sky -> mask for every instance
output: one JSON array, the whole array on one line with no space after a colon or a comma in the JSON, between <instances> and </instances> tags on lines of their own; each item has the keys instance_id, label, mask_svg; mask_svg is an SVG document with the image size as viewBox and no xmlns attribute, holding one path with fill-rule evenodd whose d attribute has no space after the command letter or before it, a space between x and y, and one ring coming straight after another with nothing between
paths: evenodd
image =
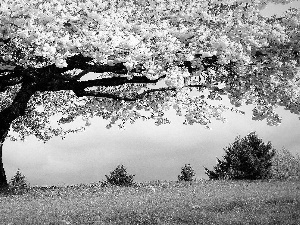
<instances>
[{"instance_id":1,"label":"sky","mask_svg":"<svg viewBox=\"0 0 300 225\"><path fill-rule=\"evenodd\" d=\"M33 137L29 137L24 141L13 142L6 140L3 151L3 161L8 181L15 174L18 168L31 185L64 185L96 182L100 181L120 164L126 166L128 174L135 174L134 180L138 182L156 180L176 180L184 164L190 164L195 171L197 179L208 179L204 171L204 167L211 169L216 165L216 157L221 158L224 154L224 148L233 142L237 136L243 137L254 130L264 142L270 141L275 149L279 150L285 148L294 154L300 153L300 122L298 116L278 107L277 113L283 118L281 126L268 126L265 121L255 121L251 120L253 106L241 106L239 109L245 111L245 115L238 114L233 112L225 112L227 122L213 121L209 130L200 125L182 125L184 118L176 116L172 112L168 112L172 124L156 126L153 121L145 122L139 121L132 125L128 124L124 131L117 128L106 129L107 121L98 118L92 119L92 125L83 132L69 135L63 140L59 138L53 138L45 144ZM300 0L286 6L276 5L271 4L264 10L263 14L269 16L275 13L281 13L289 6L300 8Z\"/></svg>"}]
</instances>

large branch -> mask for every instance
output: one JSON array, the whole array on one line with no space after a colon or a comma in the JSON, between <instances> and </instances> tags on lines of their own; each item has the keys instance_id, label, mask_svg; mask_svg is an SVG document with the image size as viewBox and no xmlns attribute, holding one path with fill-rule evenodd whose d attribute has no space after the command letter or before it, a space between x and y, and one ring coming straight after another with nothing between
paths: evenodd
<instances>
[{"instance_id":1,"label":"large branch","mask_svg":"<svg viewBox=\"0 0 300 225\"><path fill-rule=\"evenodd\" d=\"M124 63L117 63L113 65L101 64L97 64L92 62L93 58L86 56L81 55L83 54L78 54L68 58L66 61L68 65L68 66L64 68L60 68L59 71L60 73L65 72L69 70L78 69L83 71L81 74L74 77L76 79L80 78L87 73L91 72L98 73L110 72L118 74L125 74L129 72L126 68L123 64ZM140 72L144 70L143 66L141 65L137 65L134 69L130 71L131 72Z\"/></svg>"},{"instance_id":2,"label":"large branch","mask_svg":"<svg viewBox=\"0 0 300 225\"><path fill-rule=\"evenodd\" d=\"M58 79L53 80L53 81L46 84L47 85L39 86L38 92L39 91L53 91L68 90L72 90L76 93L82 92L86 88L99 86L100 87L109 87L118 86L126 84L130 84L137 83L135 84L144 83L150 83L154 84L158 82L159 80L164 78L166 76L163 76L157 79L153 80L143 76L134 76L133 78L129 79L126 77L118 77L104 78L91 80L83 81L74 80L70 81L65 81Z\"/></svg>"},{"instance_id":3,"label":"large branch","mask_svg":"<svg viewBox=\"0 0 300 225\"><path fill-rule=\"evenodd\" d=\"M74 93L75 93L77 97L89 96L98 97L103 97L112 99L116 100L131 101L136 101L142 99L147 95L156 92L158 92L175 91L179 89L175 87L163 87L161 88L157 88L143 91L142 93L137 93L132 96L133 97L125 96L121 96L116 94L110 93L106 93L94 91L90 90L91 91L83 90L75 90ZM187 85L183 87L193 88L197 88L200 89L207 88L207 85L203 84L201 85ZM211 87L212 90L222 92L223 90L217 87Z\"/></svg>"},{"instance_id":4,"label":"large branch","mask_svg":"<svg viewBox=\"0 0 300 225\"><path fill-rule=\"evenodd\" d=\"M175 91L176 91L176 88L174 87L166 87L162 88L159 88L147 90L139 94L136 94L132 97L124 96L120 96L115 94L109 93L103 93L99 92L82 90L80 91L76 91L75 94L79 97L87 96L100 97L111 98L109 99L128 101L136 101L142 99L148 94L156 92Z\"/></svg>"},{"instance_id":5,"label":"large branch","mask_svg":"<svg viewBox=\"0 0 300 225\"><path fill-rule=\"evenodd\" d=\"M0 72L0 92L2 92L6 90L9 86L13 86L22 83L22 82L24 78L23 74L20 70L16 69L16 70L8 72L10 73L1 74Z\"/></svg>"},{"instance_id":6,"label":"large branch","mask_svg":"<svg viewBox=\"0 0 300 225\"><path fill-rule=\"evenodd\" d=\"M146 69L140 64L138 65L130 71L121 63L117 63L113 65L102 64L98 64L93 62L93 58L86 56L81 55L83 54L78 54L68 58L67 61L68 66L63 68L59 68L55 66L55 64L48 65L48 66L36 69L34 68L30 69L35 72L34 73L38 75L43 74L43 76L50 76L61 79L72 81L78 80L85 75L89 73L105 73L124 74L128 74L126 73L131 72L140 73ZM76 70L82 70L79 74L72 76L67 76L66 72L70 71L75 69Z\"/></svg>"},{"instance_id":7,"label":"large branch","mask_svg":"<svg viewBox=\"0 0 300 225\"><path fill-rule=\"evenodd\" d=\"M164 76L160 77L157 79L152 80L144 76L135 76L130 79L129 79L126 77L115 77L98 79L94 80L82 81L77 81L74 85L75 88L79 89L83 89L88 87L99 86L109 87L112 86L117 86L130 83L150 83L154 84L158 82L160 80L166 77Z\"/></svg>"},{"instance_id":8,"label":"large branch","mask_svg":"<svg viewBox=\"0 0 300 225\"><path fill-rule=\"evenodd\" d=\"M109 87L118 86L126 84L136 84L140 83L155 84L166 76L159 77L158 79L152 80L144 76L133 76L130 80L126 77L118 76L107 78L103 78L95 79L91 80L81 81L80 80L84 75L91 72L96 73L103 73L108 72L116 74L126 74L129 72L126 67L122 63L118 63L114 65L107 65L91 64L91 58L80 55L74 55L68 59L68 69L74 68L82 70L80 73L74 76L67 77L66 75L61 73L67 69L62 68L58 68L53 65L43 68L38 69L37 74L49 74L52 78L46 82L42 82L46 84L44 84L39 86L39 91L49 91L72 90L78 97L85 96L105 97L113 99L132 101L139 99L144 97L147 92L141 94L137 94L133 97L128 97L118 96L114 94L109 93L97 93L85 90L86 88L93 87ZM217 66L217 58L214 56L210 57L205 57L202 61L204 68L211 66ZM181 66L185 66L188 70L191 73L200 68L192 68L191 63L187 61ZM131 72L139 73L145 69L142 65L137 65ZM196 55L199 59L202 55Z\"/></svg>"},{"instance_id":9,"label":"large branch","mask_svg":"<svg viewBox=\"0 0 300 225\"><path fill-rule=\"evenodd\" d=\"M18 67L13 70L9 70L5 71L4 70L0 70L0 83L12 80L12 79L19 78L21 74L20 71L21 71L20 69L22 68Z\"/></svg>"},{"instance_id":10,"label":"large branch","mask_svg":"<svg viewBox=\"0 0 300 225\"><path fill-rule=\"evenodd\" d=\"M11 39L10 38L6 39L0 38L0 42L2 42L4 44L8 44L9 43Z\"/></svg>"},{"instance_id":11,"label":"large branch","mask_svg":"<svg viewBox=\"0 0 300 225\"><path fill-rule=\"evenodd\" d=\"M134 76L130 79L121 76L117 76L84 81L79 81L86 73L103 73L107 72L124 75L129 72L122 62L112 65L93 64L91 57L84 56L79 54L67 58L68 67L62 68L57 68L54 64L39 68L18 68L7 75L3 76L0 76L1 85L0 86L0 90L5 90L6 86L15 84L29 78L33 83L37 84L38 90L36 91L49 91L72 90L78 96L95 96L94 93L85 91L86 88L93 87L109 87L118 86L126 84L141 83L154 84L166 76L159 77L158 79L152 80L144 76ZM133 101L144 97L147 92L131 97L127 97L115 96L114 94L98 93L96 97L106 97L114 99ZM202 63L205 69L210 66L217 66L217 59L216 55L211 57L207 57L202 60ZM182 66L186 67L190 73L192 73L200 68L192 67L191 62L185 61ZM74 76L68 76L66 72L73 69L78 69L82 71ZM139 73L146 69L141 65L137 65L131 72ZM199 59L202 55L195 55ZM15 77L21 78L16 81Z\"/></svg>"},{"instance_id":12,"label":"large branch","mask_svg":"<svg viewBox=\"0 0 300 225\"><path fill-rule=\"evenodd\" d=\"M23 83L21 88L14 99L11 105L6 108L0 112L0 127L9 126L10 126L11 122L15 120L17 118L24 115L26 111L27 105L31 97L32 96L33 96L36 91L36 87L30 83Z\"/></svg>"}]
</instances>

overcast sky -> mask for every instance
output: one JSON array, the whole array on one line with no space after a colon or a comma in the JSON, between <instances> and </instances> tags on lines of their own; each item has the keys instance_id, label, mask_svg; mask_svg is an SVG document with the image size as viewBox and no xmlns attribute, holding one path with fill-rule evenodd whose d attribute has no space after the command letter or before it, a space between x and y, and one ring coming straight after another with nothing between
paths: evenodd
<instances>
[{"instance_id":1,"label":"overcast sky","mask_svg":"<svg viewBox=\"0 0 300 225\"><path fill-rule=\"evenodd\" d=\"M182 124L183 118L175 116L170 112L171 124L156 127L153 121L145 122L140 121L133 125L127 125L126 130L120 130L116 127L109 130L105 128L107 121L99 119L94 119L91 126L84 132L67 136L65 140L56 137L45 144L30 136L25 142L12 142L8 140L4 143L3 160L8 180L12 177L19 167L31 185L58 185L96 182L105 179L105 174L109 174L117 165L123 164L130 174L135 174L135 181L166 180L176 180L183 165L190 163L196 173L196 178L207 178L204 172L204 167L212 168L216 163L216 157L221 158L224 152L223 148L233 142L238 134L242 137L254 130L265 142L270 141L277 150L284 147L294 154L300 153L300 122L298 116L279 108L277 112L283 117L282 125L275 127L267 126L265 121L251 121L253 106L244 106L239 109L245 110L246 116L230 112L225 114L228 120L224 123L217 121L211 125L212 130L207 130L203 126L195 124L191 126ZM264 12L265 16L284 11L287 7L271 5ZM295 1L291 6L300 8L300 1Z\"/></svg>"}]
</instances>

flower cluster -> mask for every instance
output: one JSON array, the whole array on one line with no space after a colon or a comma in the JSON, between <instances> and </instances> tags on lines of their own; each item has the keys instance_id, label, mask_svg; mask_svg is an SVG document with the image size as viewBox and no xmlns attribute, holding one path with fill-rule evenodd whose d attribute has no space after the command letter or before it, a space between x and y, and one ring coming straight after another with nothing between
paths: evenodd
<instances>
[{"instance_id":1,"label":"flower cluster","mask_svg":"<svg viewBox=\"0 0 300 225\"><path fill-rule=\"evenodd\" d=\"M145 0L141 1L131 0L110 1L90 0L24 0L20 1L2 0L0 7L0 75L12 71L18 66L42 67L51 64L63 69L68 66L68 58L79 54L92 58L94 64L111 66L122 63L129 72L125 75L129 80L135 75L144 76L153 81L164 76L164 82L158 85L165 85L166 90L177 91L172 95L166 92L160 95L156 93L149 94L141 101L126 103L116 103L107 99L96 102L86 98L83 105L72 105L79 100L73 96L74 101L67 105L68 99L57 92L55 99L63 98L63 104L53 106L59 110L73 113L74 118L80 114L85 116L96 115L111 119L111 125L118 120L133 121L143 116L136 111L150 110L154 113L148 117L156 119L158 124L167 123L161 115L161 111L165 108L173 106L178 114L185 114L187 124L199 123L205 125L209 124L211 117L223 120L220 115L223 108L209 105L202 99L204 87L209 91L207 98L212 100L221 99L220 95L226 94L230 99L232 104L238 107L245 102L259 105L254 111L254 119L268 118L269 125L279 123L281 119L271 109L276 105L282 105L293 112L300 113L300 107L297 103L300 95L298 68L300 64L299 55L300 47L299 36L300 12L296 9L290 9L282 19L261 17L260 11L267 3L286 4L291 0L231 0L224 3L218 0L189 0L185 1L165 0ZM149 85L142 88L132 85L124 86L118 90L106 90L110 93L131 96L153 88ZM197 87L200 95L190 97L194 90L191 86ZM144 69L140 71L133 70L140 64ZM49 109L52 103L43 102ZM114 74L104 76L119 76Z\"/></svg>"}]
</instances>

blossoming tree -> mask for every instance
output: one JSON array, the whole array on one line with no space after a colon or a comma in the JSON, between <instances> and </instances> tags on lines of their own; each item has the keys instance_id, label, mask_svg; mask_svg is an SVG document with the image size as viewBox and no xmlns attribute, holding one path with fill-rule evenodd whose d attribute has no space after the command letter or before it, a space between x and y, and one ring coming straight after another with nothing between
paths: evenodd
<instances>
[{"instance_id":1,"label":"blossoming tree","mask_svg":"<svg viewBox=\"0 0 300 225\"><path fill-rule=\"evenodd\" d=\"M99 116L109 121L108 127L115 123L122 127L127 122L134 122L139 119L154 119L157 125L170 122L164 115L165 110L173 108L178 115L182 115L186 124L199 123L207 127L213 119L224 120L221 113L228 108L220 104L212 104L213 100L221 100L226 95L235 108L243 104L253 104L253 119L258 120L266 119L269 125L279 124L281 119L273 110L278 106L282 106L294 113L299 114L300 109L299 100L299 58L300 42L299 11L291 9L280 18L265 18L259 13L268 2L287 3L291 1L243 0L220 1L216 0L113 0L109 1L93 0L2 0L0 5L0 183L4 187L7 183L2 162L2 147L6 137L23 139L31 134L42 140L46 141L53 136L61 136L78 130L65 129L63 124L71 122L81 116L88 126L90 117ZM55 127L49 120L55 115L62 115Z\"/></svg>"}]
</instances>

